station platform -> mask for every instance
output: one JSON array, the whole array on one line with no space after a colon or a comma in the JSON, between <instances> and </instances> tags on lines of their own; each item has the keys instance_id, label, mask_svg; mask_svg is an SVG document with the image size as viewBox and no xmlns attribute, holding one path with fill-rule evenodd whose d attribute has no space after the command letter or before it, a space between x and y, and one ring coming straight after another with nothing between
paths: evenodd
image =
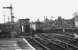
<instances>
[{"instance_id":1,"label":"station platform","mask_svg":"<svg viewBox=\"0 0 78 50\"><path fill-rule=\"evenodd\" d=\"M0 50L37 50L35 48L30 45L26 39L22 38L15 38L11 39L0 39Z\"/></svg>"}]
</instances>

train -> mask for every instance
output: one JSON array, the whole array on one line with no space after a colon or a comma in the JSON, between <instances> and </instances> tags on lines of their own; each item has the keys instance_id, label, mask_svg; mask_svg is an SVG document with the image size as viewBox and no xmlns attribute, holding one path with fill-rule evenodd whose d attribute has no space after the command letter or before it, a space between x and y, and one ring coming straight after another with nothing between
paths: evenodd
<instances>
[{"instance_id":1,"label":"train","mask_svg":"<svg viewBox=\"0 0 78 50\"><path fill-rule=\"evenodd\" d=\"M34 30L35 32L40 33L56 33L67 32L72 33L70 32L75 33L73 32L77 33L78 31L78 29L72 29L74 28L70 29L60 29L56 28L58 29L52 29L48 30L38 29Z\"/></svg>"},{"instance_id":2,"label":"train","mask_svg":"<svg viewBox=\"0 0 78 50\"><path fill-rule=\"evenodd\" d=\"M33 30L35 29L30 28L30 25L28 24L24 26L24 34L21 30L21 27L18 27L18 29L14 31L17 33L13 35L17 36L24 35L25 36L32 35L38 33L63 33L64 32L73 33L75 33L73 32L78 33L78 28L66 28L68 29L64 28L66 29L61 28L57 28L45 29L45 30L41 28L39 29ZM11 28L7 28L8 26L11 27L8 25L0 25L0 29L2 30L0 33L0 37L11 37L11 31L12 33ZM15 28L17 28L16 26ZM3 27L3 28L2 29L2 27Z\"/></svg>"}]
</instances>

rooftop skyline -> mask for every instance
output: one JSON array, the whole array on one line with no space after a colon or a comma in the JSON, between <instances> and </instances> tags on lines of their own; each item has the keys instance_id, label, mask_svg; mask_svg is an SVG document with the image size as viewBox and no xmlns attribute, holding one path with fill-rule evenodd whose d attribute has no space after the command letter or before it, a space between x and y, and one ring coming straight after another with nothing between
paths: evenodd
<instances>
[{"instance_id":1,"label":"rooftop skyline","mask_svg":"<svg viewBox=\"0 0 78 50\"><path fill-rule=\"evenodd\" d=\"M69 19L73 17L73 15L71 15L75 12L78 12L78 8L77 4L78 6L77 0L1 0L0 3L1 1L0 6L0 23L3 23L4 22L4 18L3 15L4 13L6 17L7 19L8 18L8 15L10 18L9 10L5 10L1 8L5 6L10 6L10 4L12 4L14 9L13 10L14 16L16 17L15 20L19 19L20 18L30 18L31 21L35 21L39 18L41 20L45 19L44 18L44 16L46 16L50 19L52 15L55 19L56 18L59 16L63 17L61 18ZM8 20L6 19L6 21Z\"/></svg>"}]
</instances>

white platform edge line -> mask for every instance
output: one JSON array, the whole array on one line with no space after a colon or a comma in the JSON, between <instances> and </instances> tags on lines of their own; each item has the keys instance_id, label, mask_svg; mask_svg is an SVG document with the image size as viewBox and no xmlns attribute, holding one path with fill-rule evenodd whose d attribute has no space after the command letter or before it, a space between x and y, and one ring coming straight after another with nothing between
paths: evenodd
<instances>
[{"instance_id":1,"label":"white platform edge line","mask_svg":"<svg viewBox=\"0 0 78 50\"><path fill-rule=\"evenodd\" d=\"M31 46L33 45L29 44L29 42L27 40L26 41L24 37L23 39L33 50L37 50L33 47Z\"/></svg>"}]
</instances>

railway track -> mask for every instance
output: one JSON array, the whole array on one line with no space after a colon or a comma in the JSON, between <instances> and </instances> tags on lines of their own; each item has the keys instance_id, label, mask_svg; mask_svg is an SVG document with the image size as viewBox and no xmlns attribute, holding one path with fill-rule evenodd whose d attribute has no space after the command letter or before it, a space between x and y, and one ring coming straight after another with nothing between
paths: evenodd
<instances>
[{"instance_id":1,"label":"railway track","mask_svg":"<svg viewBox=\"0 0 78 50\"><path fill-rule=\"evenodd\" d=\"M73 39L66 38L62 36L57 36L56 38L59 40L64 41L62 42L67 43L74 47L78 48L78 43L77 45L78 42L75 40L71 40Z\"/></svg>"},{"instance_id":2,"label":"railway track","mask_svg":"<svg viewBox=\"0 0 78 50\"><path fill-rule=\"evenodd\" d=\"M36 41L42 43L40 44L44 44L44 45L52 50L52 49L57 50L65 50L65 48L61 47L56 44L50 42L50 41L42 39L43 40L36 38L35 39Z\"/></svg>"},{"instance_id":3,"label":"railway track","mask_svg":"<svg viewBox=\"0 0 78 50\"><path fill-rule=\"evenodd\" d=\"M61 47L56 44L50 42L50 41L38 38L26 38L29 42L30 44L34 46L34 48L38 48L36 47L42 48L42 50L65 50L65 48ZM35 47L35 45L36 45L36 46ZM41 50L41 49L40 48L40 50Z\"/></svg>"},{"instance_id":4,"label":"railway track","mask_svg":"<svg viewBox=\"0 0 78 50\"><path fill-rule=\"evenodd\" d=\"M51 50L44 45L32 38L26 38L26 41L27 39L29 43L35 48L37 49L35 50Z\"/></svg>"},{"instance_id":5,"label":"railway track","mask_svg":"<svg viewBox=\"0 0 78 50\"><path fill-rule=\"evenodd\" d=\"M46 40L47 41L51 44L53 44L59 46L61 48L63 48L63 50L67 48L65 48L66 46L66 44L56 41L54 40L56 39L49 39L45 37L41 35L40 37L40 39L44 40L46 43L47 44ZM42 39L41 37L42 36Z\"/></svg>"},{"instance_id":6,"label":"railway track","mask_svg":"<svg viewBox=\"0 0 78 50\"><path fill-rule=\"evenodd\" d=\"M55 38L50 39L46 36L42 35L40 35L41 40L42 39L48 39L48 41L49 41L54 44L56 44L56 45L66 49L67 50L71 49L74 50L78 50L78 47L73 44L68 43L71 41L63 38L61 39L62 38L57 38L53 39ZM43 38L41 38L41 37L42 37ZM65 41L66 41L66 42L65 43Z\"/></svg>"}]
</instances>

